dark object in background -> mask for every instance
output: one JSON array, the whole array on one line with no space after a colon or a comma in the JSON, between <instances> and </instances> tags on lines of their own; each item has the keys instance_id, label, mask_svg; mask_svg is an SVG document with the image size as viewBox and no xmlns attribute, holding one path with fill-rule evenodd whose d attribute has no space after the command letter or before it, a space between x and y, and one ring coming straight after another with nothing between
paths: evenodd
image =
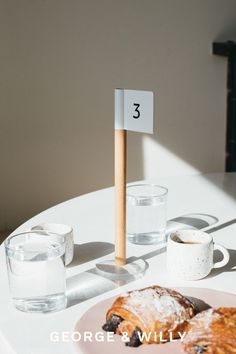
<instances>
[{"instance_id":1,"label":"dark object in background","mask_svg":"<svg viewBox=\"0 0 236 354\"><path fill-rule=\"evenodd\" d=\"M236 43L232 41L223 42L213 42L213 54L228 57L227 87L228 90L227 95L227 115L226 138L226 172L231 172L236 171Z\"/></svg>"}]
</instances>

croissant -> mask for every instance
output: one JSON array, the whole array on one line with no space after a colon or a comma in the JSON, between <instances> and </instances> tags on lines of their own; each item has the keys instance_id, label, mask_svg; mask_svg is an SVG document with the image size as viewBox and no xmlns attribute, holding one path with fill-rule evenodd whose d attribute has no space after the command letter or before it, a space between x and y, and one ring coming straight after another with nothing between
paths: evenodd
<instances>
[{"instance_id":1,"label":"croissant","mask_svg":"<svg viewBox=\"0 0 236 354\"><path fill-rule=\"evenodd\" d=\"M192 319L191 319L187 328L187 334L184 339L183 344L185 352L189 354L236 354L236 308L220 308L218 309L211 309L201 312Z\"/></svg>"},{"instance_id":2,"label":"croissant","mask_svg":"<svg viewBox=\"0 0 236 354\"><path fill-rule=\"evenodd\" d=\"M188 299L176 291L158 286L151 286L143 289L132 291L116 299L106 314L106 322L102 328L106 331L110 331L121 335L125 334L128 338L126 345L136 347L145 343L157 343L170 341L170 333L172 339L176 339L180 337L181 333L185 330L188 320L196 314L197 310L193 303Z\"/></svg>"}]
</instances>

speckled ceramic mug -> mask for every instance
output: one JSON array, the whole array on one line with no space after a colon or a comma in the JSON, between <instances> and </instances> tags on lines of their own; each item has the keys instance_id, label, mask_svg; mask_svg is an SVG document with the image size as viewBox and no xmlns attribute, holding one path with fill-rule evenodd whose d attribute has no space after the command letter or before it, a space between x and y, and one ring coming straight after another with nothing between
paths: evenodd
<instances>
[{"instance_id":1,"label":"speckled ceramic mug","mask_svg":"<svg viewBox=\"0 0 236 354\"><path fill-rule=\"evenodd\" d=\"M229 253L226 248L218 244L214 243L211 235L202 231L190 229L186 230L181 230L170 234L167 244L167 268L170 273L179 278L185 280L196 280L204 278L211 272L212 268L219 268L225 266L229 260ZM213 261L213 256L214 250L218 250L223 254L223 259L215 264Z\"/></svg>"}]
</instances>

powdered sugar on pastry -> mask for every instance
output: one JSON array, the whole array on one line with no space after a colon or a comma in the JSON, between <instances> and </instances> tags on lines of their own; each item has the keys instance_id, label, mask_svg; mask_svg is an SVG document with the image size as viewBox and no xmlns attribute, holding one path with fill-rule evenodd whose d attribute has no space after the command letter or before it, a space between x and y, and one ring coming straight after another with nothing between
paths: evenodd
<instances>
[{"instance_id":1,"label":"powdered sugar on pastry","mask_svg":"<svg viewBox=\"0 0 236 354\"><path fill-rule=\"evenodd\" d=\"M129 311L132 309L133 314L139 317L146 326L147 322L146 318L147 319L154 318L159 321L159 328L161 323L166 324L168 323L169 329L170 331L177 327L177 325L183 323L188 319L192 317L194 313L194 309L191 301L187 299L177 292L169 289L156 286L130 292L124 296L124 302L123 307Z\"/></svg>"},{"instance_id":2,"label":"powdered sugar on pastry","mask_svg":"<svg viewBox=\"0 0 236 354\"><path fill-rule=\"evenodd\" d=\"M195 317L190 320L189 325L190 329L187 336L185 338L185 343L204 339L208 337L211 331L211 326L210 326L213 321L220 317L220 315L211 309L198 313ZM194 330L190 330L192 326L194 326Z\"/></svg>"},{"instance_id":3,"label":"powdered sugar on pastry","mask_svg":"<svg viewBox=\"0 0 236 354\"><path fill-rule=\"evenodd\" d=\"M128 298L127 296L126 307L132 306L134 308L140 308L141 311L145 310L151 313L155 313L157 318L160 322L165 323L169 320L174 316L175 323L180 323L185 321L185 309L183 305L179 301L178 296L176 298L167 292L162 289L161 294L153 289L149 288L142 291L135 291L131 293Z\"/></svg>"},{"instance_id":4,"label":"powdered sugar on pastry","mask_svg":"<svg viewBox=\"0 0 236 354\"><path fill-rule=\"evenodd\" d=\"M179 331L182 333L186 329L187 321L195 315L196 309L192 302L179 293L171 289L165 288L158 286L153 286L146 288L129 292L124 295L117 298L110 309L108 310L106 318L108 322L112 315L121 317L121 322L117 329L117 333L130 332L130 328L132 328L131 332L140 331L140 332L150 334L149 339L143 339L143 343L154 343L159 341L156 338L155 334L162 332L163 336L163 339L169 340L169 333L172 332L173 338L179 338ZM135 332L132 336L133 340L135 336Z\"/></svg>"},{"instance_id":5,"label":"powdered sugar on pastry","mask_svg":"<svg viewBox=\"0 0 236 354\"><path fill-rule=\"evenodd\" d=\"M159 298L155 299L153 304L154 304L155 309L158 311L158 319L162 321L166 321L166 317L167 318L172 315L175 314L181 317L183 313L184 308L183 307L175 298L170 296L171 295L166 295L162 296L159 296Z\"/></svg>"},{"instance_id":6,"label":"powdered sugar on pastry","mask_svg":"<svg viewBox=\"0 0 236 354\"><path fill-rule=\"evenodd\" d=\"M204 311L194 317L189 323L187 330L187 334L184 339L183 344L185 352L189 354L203 353L232 354L236 354L236 307L222 307L217 309L212 309Z\"/></svg>"}]
</instances>

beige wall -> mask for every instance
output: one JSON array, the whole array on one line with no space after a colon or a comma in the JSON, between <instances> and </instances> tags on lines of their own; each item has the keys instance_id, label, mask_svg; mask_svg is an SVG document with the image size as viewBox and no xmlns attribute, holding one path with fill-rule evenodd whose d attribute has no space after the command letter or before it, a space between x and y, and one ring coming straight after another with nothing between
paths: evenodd
<instances>
[{"instance_id":1,"label":"beige wall","mask_svg":"<svg viewBox=\"0 0 236 354\"><path fill-rule=\"evenodd\" d=\"M0 0L0 197L0 227L14 227L34 214L54 204L77 195L113 184L113 91L115 87L138 88L154 90L157 98L156 113L158 131L151 137L129 132L129 157L128 180L157 177L166 174L193 173L197 171L220 171L224 169L226 74L226 60L211 55L211 43L217 39L236 39L236 0L118 0Z\"/></svg>"}]
</instances>

